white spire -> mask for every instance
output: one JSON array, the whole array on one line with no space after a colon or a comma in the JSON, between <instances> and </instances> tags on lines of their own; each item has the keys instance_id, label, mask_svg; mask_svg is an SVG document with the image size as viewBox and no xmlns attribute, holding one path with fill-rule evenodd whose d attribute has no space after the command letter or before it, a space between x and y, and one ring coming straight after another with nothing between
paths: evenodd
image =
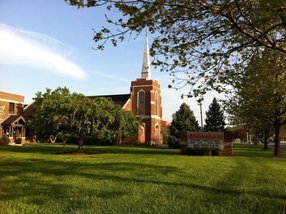
<instances>
[{"instance_id":1,"label":"white spire","mask_svg":"<svg viewBox=\"0 0 286 214\"><path fill-rule=\"evenodd\" d=\"M141 78L150 79L151 79L151 73L150 64L149 53L148 36L148 27L146 30L146 37L144 53L142 68L141 74Z\"/></svg>"}]
</instances>

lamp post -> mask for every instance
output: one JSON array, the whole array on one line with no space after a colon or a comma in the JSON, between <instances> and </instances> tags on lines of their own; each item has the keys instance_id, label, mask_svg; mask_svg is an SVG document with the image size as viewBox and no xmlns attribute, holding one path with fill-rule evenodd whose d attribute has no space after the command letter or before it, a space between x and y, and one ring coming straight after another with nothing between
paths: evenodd
<instances>
[{"instance_id":1,"label":"lamp post","mask_svg":"<svg viewBox=\"0 0 286 214\"><path fill-rule=\"evenodd\" d=\"M202 104L203 98L202 97L197 100L200 107L200 113L201 127L201 131L203 131L203 122L202 109Z\"/></svg>"}]
</instances>

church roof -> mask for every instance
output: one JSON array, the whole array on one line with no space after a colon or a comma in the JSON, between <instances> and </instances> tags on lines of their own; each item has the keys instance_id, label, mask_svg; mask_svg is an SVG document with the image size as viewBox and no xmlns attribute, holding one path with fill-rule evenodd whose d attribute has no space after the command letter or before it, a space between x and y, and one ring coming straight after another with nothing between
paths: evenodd
<instances>
[{"instance_id":1,"label":"church roof","mask_svg":"<svg viewBox=\"0 0 286 214\"><path fill-rule=\"evenodd\" d=\"M102 97L106 98L110 98L114 103L119 105L123 107L126 103L130 97L130 94L119 94L115 95L103 95L93 96L89 96L87 97L93 99Z\"/></svg>"},{"instance_id":2,"label":"church roof","mask_svg":"<svg viewBox=\"0 0 286 214\"><path fill-rule=\"evenodd\" d=\"M2 120L1 125L10 125L14 123L15 122L20 119L25 119L20 115L11 115L3 121Z\"/></svg>"},{"instance_id":3,"label":"church roof","mask_svg":"<svg viewBox=\"0 0 286 214\"><path fill-rule=\"evenodd\" d=\"M36 102L35 101L33 102L24 108L22 115L25 119L25 120L29 120L32 119L35 112L35 106Z\"/></svg>"}]
</instances>

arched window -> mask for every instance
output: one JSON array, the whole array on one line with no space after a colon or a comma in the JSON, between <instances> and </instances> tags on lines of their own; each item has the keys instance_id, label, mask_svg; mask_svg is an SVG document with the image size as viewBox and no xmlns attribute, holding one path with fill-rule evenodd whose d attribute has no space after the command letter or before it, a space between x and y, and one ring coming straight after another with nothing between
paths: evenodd
<instances>
[{"instance_id":1,"label":"arched window","mask_svg":"<svg viewBox=\"0 0 286 214\"><path fill-rule=\"evenodd\" d=\"M138 104L138 114L141 115L145 115L145 93L144 91L140 91L138 97L139 95Z\"/></svg>"}]
</instances>

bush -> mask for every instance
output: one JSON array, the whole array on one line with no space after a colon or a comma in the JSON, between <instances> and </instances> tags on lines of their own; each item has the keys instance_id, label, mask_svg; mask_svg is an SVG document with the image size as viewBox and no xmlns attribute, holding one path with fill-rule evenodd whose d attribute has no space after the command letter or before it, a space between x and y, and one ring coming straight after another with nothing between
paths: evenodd
<instances>
[{"instance_id":1,"label":"bush","mask_svg":"<svg viewBox=\"0 0 286 214\"><path fill-rule=\"evenodd\" d=\"M4 136L0 138L0 145L8 145L10 141L8 137L6 136Z\"/></svg>"},{"instance_id":2,"label":"bush","mask_svg":"<svg viewBox=\"0 0 286 214\"><path fill-rule=\"evenodd\" d=\"M222 154L222 150L218 149L213 149L212 152L212 156L221 156Z\"/></svg>"},{"instance_id":3,"label":"bush","mask_svg":"<svg viewBox=\"0 0 286 214\"><path fill-rule=\"evenodd\" d=\"M212 154L212 150L207 148L205 149L188 149L187 152L188 155L192 155L203 156L210 156Z\"/></svg>"},{"instance_id":4,"label":"bush","mask_svg":"<svg viewBox=\"0 0 286 214\"><path fill-rule=\"evenodd\" d=\"M190 155L205 156L220 156L221 154L221 150L217 149L214 149L207 148L203 149L187 149L187 154Z\"/></svg>"},{"instance_id":5,"label":"bush","mask_svg":"<svg viewBox=\"0 0 286 214\"><path fill-rule=\"evenodd\" d=\"M168 143L169 147L177 149L180 148L180 143L179 142L180 140L176 137L172 135L170 135L169 138Z\"/></svg>"}]
</instances>

